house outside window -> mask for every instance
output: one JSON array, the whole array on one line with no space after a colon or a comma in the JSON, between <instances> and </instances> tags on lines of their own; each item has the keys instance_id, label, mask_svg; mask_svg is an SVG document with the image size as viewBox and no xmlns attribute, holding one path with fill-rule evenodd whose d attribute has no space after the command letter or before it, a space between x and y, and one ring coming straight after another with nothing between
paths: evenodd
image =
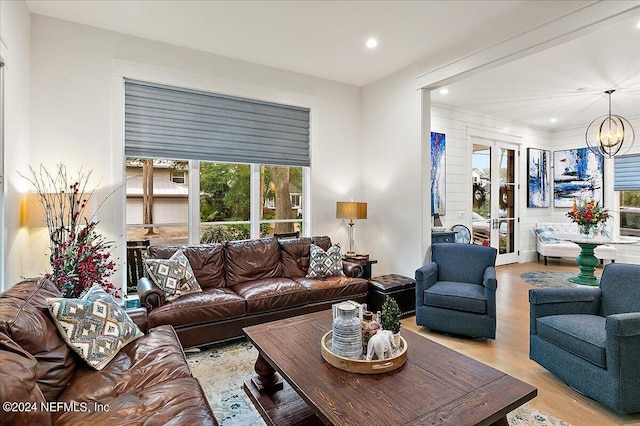
<instances>
[{"instance_id":1,"label":"house outside window","mask_svg":"<svg viewBox=\"0 0 640 426\"><path fill-rule=\"evenodd\" d=\"M640 191L619 191L620 199L620 235L625 236L631 236L640 237Z\"/></svg>"},{"instance_id":2,"label":"house outside window","mask_svg":"<svg viewBox=\"0 0 640 426\"><path fill-rule=\"evenodd\" d=\"M308 168L302 167L210 162L191 160L147 159L127 158L126 207L127 241L150 240L151 245L179 245L249 239L255 236L266 237L278 233L302 231L303 208L300 204L303 192L303 176ZM184 184L173 180L175 169L183 172ZM199 212L198 222L189 219L195 211ZM195 188L200 188L197 192L190 191L189 182ZM189 176L189 171L198 170L197 176Z\"/></svg>"}]
</instances>

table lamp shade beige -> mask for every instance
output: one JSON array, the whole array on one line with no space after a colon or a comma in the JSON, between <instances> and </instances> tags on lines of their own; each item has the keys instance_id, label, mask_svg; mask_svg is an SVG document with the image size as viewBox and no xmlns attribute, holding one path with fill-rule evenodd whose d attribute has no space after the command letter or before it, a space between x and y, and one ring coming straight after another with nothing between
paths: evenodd
<instances>
[{"instance_id":1,"label":"table lamp shade beige","mask_svg":"<svg viewBox=\"0 0 640 426\"><path fill-rule=\"evenodd\" d=\"M24 199L22 217L22 225L28 227L47 227L46 216L44 207L41 201L41 195L36 193L26 193ZM61 207L60 200L63 200L64 204L64 217L66 218L69 214L69 208L67 198L63 196L59 199L57 198L59 194L45 194L45 196L49 198L51 203L55 205L58 210L55 214L59 215ZM81 217L82 223L91 219L93 211L93 198L87 198L87 203L84 208L82 218Z\"/></svg>"},{"instance_id":2,"label":"table lamp shade beige","mask_svg":"<svg viewBox=\"0 0 640 426\"><path fill-rule=\"evenodd\" d=\"M367 219L367 203L349 201L351 202L337 202L336 211L336 218L341 219L349 219L349 250L347 254L352 255L356 253L353 251L354 237L354 226L355 224L354 219Z\"/></svg>"}]
</instances>

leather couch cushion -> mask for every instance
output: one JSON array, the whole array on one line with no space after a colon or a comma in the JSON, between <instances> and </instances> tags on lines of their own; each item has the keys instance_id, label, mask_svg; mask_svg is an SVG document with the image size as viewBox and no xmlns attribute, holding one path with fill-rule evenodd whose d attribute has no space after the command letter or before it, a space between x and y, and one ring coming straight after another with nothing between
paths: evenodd
<instances>
[{"instance_id":1,"label":"leather couch cushion","mask_svg":"<svg viewBox=\"0 0 640 426\"><path fill-rule=\"evenodd\" d=\"M232 287L233 291L246 300L247 314L271 311L301 305L307 303L307 288L288 278L279 277L243 282Z\"/></svg>"},{"instance_id":2,"label":"leather couch cushion","mask_svg":"<svg viewBox=\"0 0 640 426\"><path fill-rule=\"evenodd\" d=\"M246 311L246 305L245 300L228 288L208 288L199 293L189 294L181 297L169 303L167 303L149 312L148 317L149 328L164 324L170 324L176 327L208 323L239 317L245 315Z\"/></svg>"},{"instance_id":3,"label":"leather couch cushion","mask_svg":"<svg viewBox=\"0 0 640 426\"><path fill-rule=\"evenodd\" d=\"M99 371L83 366L79 368L69 385L59 397L59 401L98 401L105 404L119 395L130 393L138 393L162 383L191 376L186 360L174 329L170 326L164 325L150 330L148 334L124 347L118 354L104 369Z\"/></svg>"},{"instance_id":4,"label":"leather couch cushion","mask_svg":"<svg viewBox=\"0 0 640 426\"><path fill-rule=\"evenodd\" d=\"M309 265L311 238L299 238L301 239L279 240L278 242L280 246L281 254L281 260L283 268L283 276L289 278L306 276Z\"/></svg>"},{"instance_id":5,"label":"leather couch cushion","mask_svg":"<svg viewBox=\"0 0 640 426\"><path fill-rule=\"evenodd\" d=\"M40 403L47 402L36 383L37 364L34 357L23 349L4 334L0 333L0 399L4 402L15 402L35 404L39 409ZM2 423L14 425L51 425L51 412L38 410L33 411L17 410L2 410Z\"/></svg>"},{"instance_id":6,"label":"leather couch cushion","mask_svg":"<svg viewBox=\"0 0 640 426\"><path fill-rule=\"evenodd\" d=\"M332 246L330 237L326 236L315 236L311 238L311 242L326 251Z\"/></svg>"},{"instance_id":7,"label":"leather couch cushion","mask_svg":"<svg viewBox=\"0 0 640 426\"><path fill-rule=\"evenodd\" d=\"M172 257L176 251L182 249L189 262L198 283L202 289L209 288L217 288L226 287L224 261L224 244L200 244L202 245L182 246L152 246L148 248L148 258L168 259Z\"/></svg>"},{"instance_id":8,"label":"leather couch cushion","mask_svg":"<svg viewBox=\"0 0 640 426\"><path fill-rule=\"evenodd\" d=\"M282 265L280 259L280 252L278 242L275 238L266 238L262 239L239 241L227 242L226 247L226 276L227 286L231 287L247 281L257 280L282 276Z\"/></svg>"},{"instance_id":9,"label":"leather couch cushion","mask_svg":"<svg viewBox=\"0 0 640 426\"><path fill-rule=\"evenodd\" d=\"M440 281L435 284L424 291L424 305L477 313L482 314L486 313L486 300L484 294L484 286L461 282Z\"/></svg>"},{"instance_id":10,"label":"leather couch cushion","mask_svg":"<svg viewBox=\"0 0 640 426\"><path fill-rule=\"evenodd\" d=\"M536 320L537 333L539 337L544 339L567 351L603 368L606 368L606 332L605 328L606 318L595 315L576 314L572 315L556 315L543 317Z\"/></svg>"},{"instance_id":11,"label":"leather couch cushion","mask_svg":"<svg viewBox=\"0 0 640 426\"><path fill-rule=\"evenodd\" d=\"M46 279L37 280L33 279L21 282L8 289L0 297L0 331L9 337L37 360L37 383L47 401L55 400L69 382L74 373L78 359L60 335L50 315L46 298L58 298L62 296L53 283Z\"/></svg>"},{"instance_id":12,"label":"leather couch cushion","mask_svg":"<svg viewBox=\"0 0 640 426\"><path fill-rule=\"evenodd\" d=\"M116 395L109 399L99 402L108 405L109 410L92 412L71 411L61 412L56 419L56 424L98 425L217 425L215 420L197 379L191 376L157 384L140 391L133 391ZM89 402L88 407L92 409L94 402Z\"/></svg>"},{"instance_id":13,"label":"leather couch cushion","mask_svg":"<svg viewBox=\"0 0 640 426\"><path fill-rule=\"evenodd\" d=\"M322 278L307 278L305 277L295 278L295 281L307 288L309 292L307 297L309 302L324 301L334 299L339 300L353 296L367 294L368 290L368 280L361 278L350 278L342 276L330 276Z\"/></svg>"}]
</instances>

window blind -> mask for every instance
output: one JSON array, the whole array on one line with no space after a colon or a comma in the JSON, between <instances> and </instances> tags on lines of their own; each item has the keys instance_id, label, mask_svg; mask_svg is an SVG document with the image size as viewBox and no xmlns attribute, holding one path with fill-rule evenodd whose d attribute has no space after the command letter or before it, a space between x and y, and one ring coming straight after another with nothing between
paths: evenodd
<instances>
[{"instance_id":1,"label":"window blind","mask_svg":"<svg viewBox=\"0 0 640 426\"><path fill-rule=\"evenodd\" d=\"M158 84L125 79L125 156L143 158L147 157L225 162L301 166L310 166L309 145L309 109Z\"/></svg>"},{"instance_id":2,"label":"window blind","mask_svg":"<svg viewBox=\"0 0 640 426\"><path fill-rule=\"evenodd\" d=\"M614 191L635 191L640 190L640 154L636 154L632 155L629 155L614 157Z\"/></svg>"}]
</instances>

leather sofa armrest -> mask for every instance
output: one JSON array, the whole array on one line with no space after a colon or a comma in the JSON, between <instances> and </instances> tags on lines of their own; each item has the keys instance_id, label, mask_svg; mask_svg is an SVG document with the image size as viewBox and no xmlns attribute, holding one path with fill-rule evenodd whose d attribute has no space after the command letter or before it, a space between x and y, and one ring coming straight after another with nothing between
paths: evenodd
<instances>
[{"instance_id":1,"label":"leather sofa armrest","mask_svg":"<svg viewBox=\"0 0 640 426\"><path fill-rule=\"evenodd\" d=\"M131 308L126 310L127 315L129 316L143 333L147 334L148 330L148 326L147 309L143 307L138 308Z\"/></svg>"},{"instance_id":2,"label":"leather sofa armrest","mask_svg":"<svg viewBox=\"0 0 640 426\"><path fill-rule=\"evenodd\" d=\"M163 305L166 301L164 292L153 283L148 277L143 277L139 279L137 284L138 294L140 298L140 305L144 307L150 311L157 307Z\"/></svg>"},{"instance_id":3,"label":"leather sofa armrest","mask_svg":"<svg viewBox=\"0 0 640 426\"><path fill-rule=\"evenodd\" d=\"M362 277L364 273L364 268L359 264L354 262L344 261L343 259L343 271L347 277L356 278Z\"/></svg>"}]
</instances>

